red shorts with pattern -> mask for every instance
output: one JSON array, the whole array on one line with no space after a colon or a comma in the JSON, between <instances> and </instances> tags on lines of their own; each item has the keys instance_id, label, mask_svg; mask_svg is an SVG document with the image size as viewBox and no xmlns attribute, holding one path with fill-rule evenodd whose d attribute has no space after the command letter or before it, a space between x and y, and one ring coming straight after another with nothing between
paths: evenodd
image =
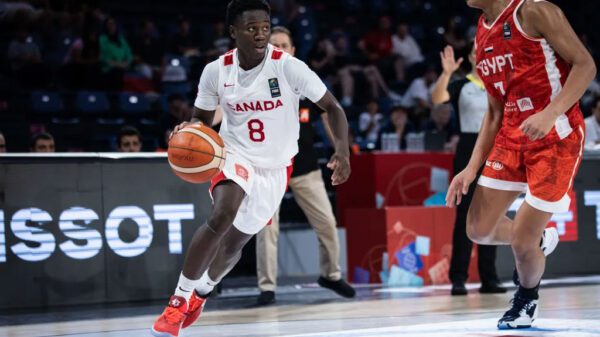
<instances>
[{"instance_id":1,"label":"red shorts with pattern","mask_svg":"<svg viewBox=\"0 0 600 337\"><path fill-rule=\"evenodd\" d=\"M498 190L526 192L526 200L530 206L545 212L554 213L567 212L570 204L570 198L568 194L572 190L573 181L581 161L584 141L584 132L582 126L577 126L571 134L562 140L542 148L531 150L519 150L509 149L495 145L486 161L484 170L478 182L482 186Z\"/></svg>"}]
</instances>

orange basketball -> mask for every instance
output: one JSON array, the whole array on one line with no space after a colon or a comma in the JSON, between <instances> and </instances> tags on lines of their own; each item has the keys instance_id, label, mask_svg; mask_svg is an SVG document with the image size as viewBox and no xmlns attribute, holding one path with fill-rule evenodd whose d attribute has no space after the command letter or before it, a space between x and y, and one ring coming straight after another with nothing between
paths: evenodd
<instances>
[{"instance_id":1,"label":"orange basketball","mask_svg":"<svg viewBox=\"0 0 600 337\"><path fill-rule=\"evenodd\" d=\"M198 123L187 125L173 136L169 141L168 152L168 161L175 174L185 181L193 183L201 183L208 182L222 170L225 162L225 154L224 143L220 136L212 129Z\"/></svg>"}]
</instances>

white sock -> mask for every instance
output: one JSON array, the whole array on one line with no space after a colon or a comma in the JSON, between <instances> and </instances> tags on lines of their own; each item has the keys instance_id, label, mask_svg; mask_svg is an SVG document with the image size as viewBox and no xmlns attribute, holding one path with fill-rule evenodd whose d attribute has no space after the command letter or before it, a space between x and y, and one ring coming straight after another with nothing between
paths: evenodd
<instances>
[{"instance_id":1,"label":"white sock","mask_svg":"<svg viewBox=\"0 0 600 337\"><path fill-rule=\"evenodd\" d=\"M195 287L199 284L200 280L193 280L186 278L181 272L179 279L174 295L177 296L183 297L186 301L186 303L189 303L189 301L192 295L192 293Z\"/></svg>"},{"instance_id":2,"label":"white sock","mask_svg":"<svg viewBox=\"0 0 600 337\"><path fill-rule=\"evenodd\" d=\"M205 271L205 272L200 279L196 285L195 289L198 294L202 296L205 296L209 294L219 282L218 281L214 281L209 277L208 272L209 271Z\"/></svg>"}]
</instances>

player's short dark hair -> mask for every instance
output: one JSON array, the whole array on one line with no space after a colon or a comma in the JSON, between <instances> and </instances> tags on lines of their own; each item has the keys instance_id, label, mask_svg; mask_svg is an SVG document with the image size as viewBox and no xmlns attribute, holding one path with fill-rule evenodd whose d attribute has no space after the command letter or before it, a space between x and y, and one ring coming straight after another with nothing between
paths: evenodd
<instances>
[{"instance_id":1,"label":"player's short dark hair","mask_svg":"<svg viewBox=\"0 0 600 337\"><path fill-rule=\"evenodd\" d=\"M271 12L271 8L269 4L266 0L233 0L229 2L227 8L226 17L226 21L227 25L234 25L236 19L243 13L247 11L256 10L263 10L267 12L270 16Z\"/></svg>"},{"instance_id":2,"label":"player's short dark hair","mask_svg":"<svg viewBox=\"0 0 600 337\"><path fill-rule=\"evenodd\" d=\"M290 30L287 28L283 26L276 26L271 28L271 35L278 33L286 34L288 36L291 43L291 46L294 46L292 35Z\"/></svg>"},{"instance_id":3,"label":"player's short dark hair","mask_svg":"<svg viewBox=\"0 0 600 337\"><path fill-rule=\"evenodd\" d=\"M39 132L41 133L34 134L31 139L30 143L30 147L33 148L35 148L36 144L37 144L38 140L54 140L53 136L50 133L46 132Z\"/></svg>"},{"instance_id":4,"label":"player's short dark hair","mask_svg":"<svg viewBox=\"0 0 600 337\"><path fill-rule=\"evenodd\" d=\"M118 145L120 146L123 137L128 136L137 136L141 141L141 135L138 129L132 126L125 126L120 129L117 140Z\"/></svg>"}]
</instances>

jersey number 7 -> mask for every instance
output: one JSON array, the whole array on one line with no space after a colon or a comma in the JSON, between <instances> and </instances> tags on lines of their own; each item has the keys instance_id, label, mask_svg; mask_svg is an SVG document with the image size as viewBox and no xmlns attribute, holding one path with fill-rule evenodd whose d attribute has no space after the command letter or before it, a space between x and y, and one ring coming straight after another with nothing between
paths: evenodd
<instances>
[{"instance_id":1,"label":"jersey number 7","mask_svg":"<svg viewBox=\"0 0 600 337\"><path fill-rule=\"evenodd\" d=\"M494 85L494 87L500 91L503 96L506 96L506 93L503 82L501 80L500 82L496 82Z\"/></svg>"}]
</instances>

